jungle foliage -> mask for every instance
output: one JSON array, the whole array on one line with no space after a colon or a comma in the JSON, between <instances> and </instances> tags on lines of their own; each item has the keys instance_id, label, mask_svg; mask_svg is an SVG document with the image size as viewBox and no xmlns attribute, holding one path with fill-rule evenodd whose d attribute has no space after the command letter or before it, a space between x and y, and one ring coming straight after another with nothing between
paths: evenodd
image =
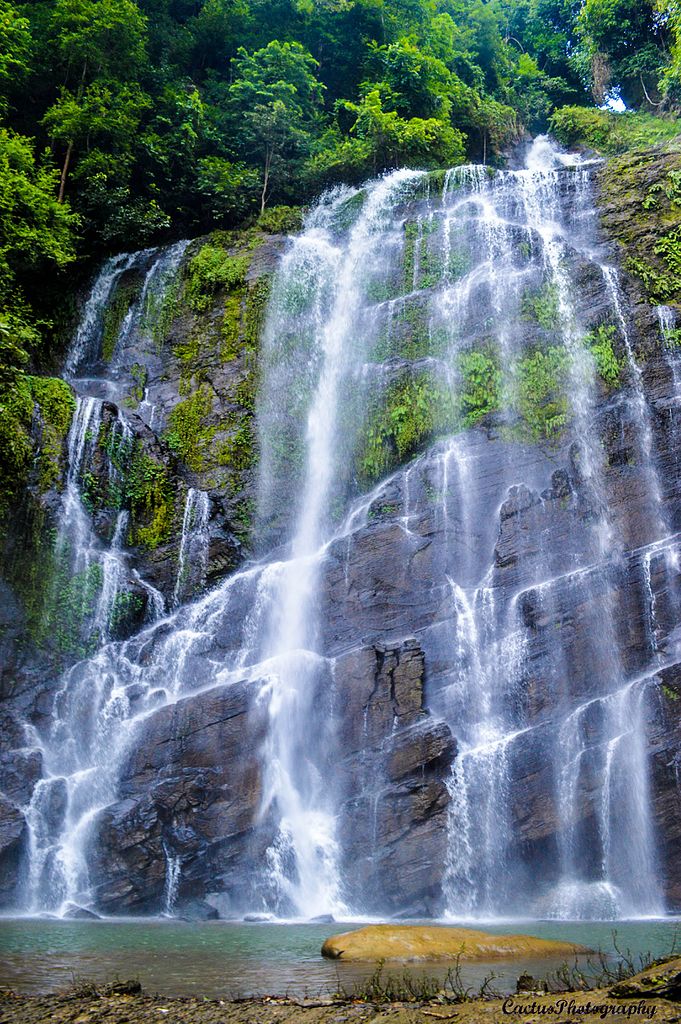
<instances>
[{"instance_id":1,"label":"jungle foliage","mask_svg":"<svg viewBox=\"0 0 681 1024\"><path fill-rule=\"evenodd\" d=\"M495 163L504 147L526 130L537 132L552 124L566 139L597 135L609 117L593 105L619 95L637 116L653 118L665 135L681 100L681 6L677 0L34 0L0 0L0 386L7 387L26 368L53 369L66 267L77 259L82 267L105 254L247 221L275 205L300 205L331 183L358 180L404 164L436 169L471 159Z\"/></svg>"}]
</instances>

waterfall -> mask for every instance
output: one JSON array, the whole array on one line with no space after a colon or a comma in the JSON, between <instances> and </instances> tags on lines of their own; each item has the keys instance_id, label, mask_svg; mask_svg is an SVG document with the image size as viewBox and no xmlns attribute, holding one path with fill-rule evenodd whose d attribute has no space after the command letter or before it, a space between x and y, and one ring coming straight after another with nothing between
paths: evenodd
<instances>
[{"instance_id":1,"label":"waterfall","mask_svg":"<svg viewBox=\"0 0 681 1024\"><path fill-rule=\"evenodd\" d=\"M115 513L108 544L97 536L88 503L88 473L96 456L103 460L110 493L121 492L135 435L122 409L109 406L105 416L105 401L89 392L103 389L108 401L118 394L110 382L125 369L120 353L133 334L143 332L151 300L160 301L172 281L188 242L181 242L166 249L123 254L107 261L94 281L65 363L65 375L76 391L76 407L67 441L68 468L53 552L57 568L50 598L51 617L74 634L66 639L74 649L85 654L100 648L94 659L96 678L81 687L81 663L66 672L56 698L54 718L39 739L45 776L36 787L25 813L29 838L28 902L32 908L63 912L72 903L89 901L88 835L99 811L110 802L115 786L117 761L110 759L112 747L125 746L123 739L130 708L129 699L105 669L107 645L116 631L119 615L128 605L136 587L146 596L146 620L152 623L162 615L166 606L161 593L129 566L125 548L130 514L123 508ZM122 275L134 268L146 267L142 288L120 325L107 376L86 376L98 370L105 312ZM188 520L182 541L184 560L195 553L196 529L204 536L209 500L200 493ZM187 581L178 577L177 596ZM59 610L67 604L68 620Z\"/></svg>"},{"instance_id":2,"label":"waterfall","mask_svg":"<svg viewBox=\"0 0 681 1024\"><path fill-rule=\"evenodd\" d=\"M338 449L344 424L339 420L341 387L363 354L355 331L363 300L361 267L380 257L386 221L399 196L418 176L410 172L398 172L371 187L344 249L333 244L332 223L346 197L343 193L319 210L308 231L294 244L281 275L284 284L298 263L308 260L311 241L315 249L316 280L309 281L307 301L311 309L300 328L308 333L311 363L315 372L304 433L305 467L289 558L277 574L269 600L270 610L264 628L269 661L268 700L270 727L267 743L264 808L275 803L281 817L277 835L268 853L276 905L309 916L320 913L342 912L333 811L324 775L309 748L309 721L317 686L326 666L320 662L313 604L320 562L317 550L328 534L329 506L339 470ZM272 327L286 312L284 297L276 293L270 313L270 331L265 335L266 360L276 366L279 344ZM260 445L266 452L274 444L266 418ZM266 469L263 486L275 486Z\"/></svg>"},{"instance_id":3,"label":"waterfall","mask_svg":"<svg viewBox=\"0 0 681 1024\"><path fill-rule=\"evenodd\" d=\"M102 314L116 283L122 274L131 267L135 259L135 254L120 254L105 262L92 287L84 308L79 325L65 363L65 377L70 378L74 377L83 364L97 357L97 348L101 340Z\"/></svg>"},{"instance_id":4,"label":"waterfall","mask_svg":"<svg viewBox=\"0 0 681 1024\"><path fill-rule=\"evenodd\" d=\"M205 581L208 553L208 534L207 530L210 511L210 499L206 493L194 488L188 488L183 516L178 559L176 579L172 603L176 606L189 595L202 588Z\"/></svg>"},{"instance_id":5,"label":"waterfall","mask_svg":"<svg viewBox=\"0 0 681 1024\"><path fill-rule=\"evenodd\" d=\"M244 804L233 830L222 833L222 818L243 795L222 793L207 837L197 840L200 814L151 813L175 779L159 770L158 793L144 805L159 866L146 907L172 915L186 885L199 886L202 856L212 874L203 889L227 898L231 909L300 917L409 911L400 879L423 854L435 879L425 905L450 918L510 916L605 918L654 915L664 912L652 802L647 731L658 673L675 661L679 538L662 511L657 426L649 406L625 297L598 234L589 161L563 154L543 137L530 146L523 170L465 166L437 176L400 169L358 189L339 188L324 195L279 259L259 350L257 558L205 593L208 520L217 513L206 491L187 488L171 615L155 601L142 633L125 641L112 640L112 606L126 579L126 514L119 512L106 553L94 540L82 496L82 475L104 411L85 382L69 438L69 469L59 543L81 567L98 566L97 595L88 620L98 648L63 676L51 720L40 736L45 772L28 809L31 908L59 910L69 901L96 902L108 856L101 839L105 814L123 818L135 799L131 762L154 729L168 729L161 744L194 735L197 700L233 700L242 716L252 806ZM97 359L103 307L122 273L141 268L144 282L121 325L105 379L118 393L132 336L143 336L153 296L168 288L187 243L108 261L94 286L66 368L71 376ZM429 761L421 774L404 775L401 757L428 727L456 740L453 762ZM395 663L417 648L423 659L423 707L401 707ZM617 465L637 466L638 523L627 520ZM201 748L199 792L209 791L226 753ZM138 411L148 426L163 415L161 392L145 395ZM410 831L438 811L437 848L430 832L410 845ZM122 413L114 443L129 443ZM663 336L674 330L669 315L659 312Z\"/></svg>"}]
</instances>

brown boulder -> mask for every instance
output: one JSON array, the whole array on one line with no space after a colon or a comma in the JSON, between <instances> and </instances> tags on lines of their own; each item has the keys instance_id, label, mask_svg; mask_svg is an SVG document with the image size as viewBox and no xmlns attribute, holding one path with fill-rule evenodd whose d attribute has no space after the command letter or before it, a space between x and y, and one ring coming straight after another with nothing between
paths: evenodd
<instances>
[{"instance_id":1,"label":"brown boulder","mask_svg":"<svg viewBox=\"0 0 681 1024\"><path fill-rule=\"evenodd\" d=\"M387 924L370 926L330 937L324 942L321 952L324 957L349 961L393 961L492 960L523 956L541 957L562 956L588 952L586 948L572 943L543 939L525 935L496 935L471 929L455 927L398 925Z\"/></svg>"}]
</instances>

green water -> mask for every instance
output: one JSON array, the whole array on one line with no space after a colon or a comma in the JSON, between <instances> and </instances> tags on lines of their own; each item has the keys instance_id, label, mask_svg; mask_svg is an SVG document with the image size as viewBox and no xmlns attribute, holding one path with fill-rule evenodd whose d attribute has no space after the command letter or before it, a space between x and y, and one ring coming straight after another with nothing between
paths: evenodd
<instances>
[{"instance_id":1,"label":"green water","mask_svg":"<svg viewBox=\"0 0 681 1024\"><path fill-rule=\"evenodd\" d=\"M338 990L340 985L348 989L371 973L371 967L330 962L319 956L322 943L327 936L359 925L338 923L330 924L237 923L229 922L191 923L161 920L62 921L37 919L0 919L0 985L29 993L53 991L69 984L75 978L104 979L138 977L146 991L169 995L202 995L213 997L272 994L313 995ZM617 944L635 955L649 952L657 957L671 952L677 930L681 946L681 922L669 919L631 922L507 922L488 926L472 925L493 933L525 933L547 938L565 939L613 953L612 929L617 929ZM528 970L537 978L558 967L560 962L523 960L463 965L465 983L477 986L492 969L498 976L494 984L501 991L513 990L520 970ZM409 968L411 972L445 976L441 965L421 965ZM392 965L389 970L400 973L402 968Z\"/></svg>"}]
</instances>

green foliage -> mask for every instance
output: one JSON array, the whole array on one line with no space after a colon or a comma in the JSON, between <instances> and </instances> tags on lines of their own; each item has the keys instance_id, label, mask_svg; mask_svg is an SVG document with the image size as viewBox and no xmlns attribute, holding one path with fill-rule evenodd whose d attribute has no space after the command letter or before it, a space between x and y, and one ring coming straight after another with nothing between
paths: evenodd
<instances>
[{"instance_id":1,"label":"green foliage","mask_svg":"<svg viewBox=\"0 0 681 1024\"><path fill-rule=\"evenodd\" d=\"M614 155L664 142L679 134L679 126L676 117L663 117L643 112L630 112L620 113L583 107L571 106L556 110L550 118L551 131L561 142L570 147L581 145L591 148L605 155Z\"/></svg>"},{"instance_id":2,"label":"green foliage","mask_svg":"<svg viewBox=\"0 0 681 1024\"><path fill-rule=\"evenodd\" d=\"M538 350L518 362L515 371L517 408L523 422L522 430L533 440L550 439L558 436L568 419L568 390L570 363L568 352L564 348L552 347L543 351Z\"/></svg>"},{"instance_id":3,"label":"green foliage","mask_svg":"<svg viewBox=\"0 0 681 1024\"><path fill-rule=\"evenodd\" d=\"M618 329L613 325L600 325L593 331L586 335L585 342L593 356L598 374L608 390L617 388L621 380L621 375L625 366L625 362L617 356L614 345Z\"/></svg>"},{"instance_id":4,"label":"green foliage","mask_svg":"<svg viewBox=\"0 0 681 1024\"><path fill-rule=\"evenodd\" d=\"M54 196L57 174L46 159L35 161L33 141L0 127L0 208L3 214L0 220L0 301L7 302L17 281L21 282L32 273L42 273L47 266L62 268L74 259L72 232L77 222L68 207L57 203Z\"/></svg>"},{"instance_id":5,"label":"green foliage","mask_svg":"<svg viewBox=\"0 0 681 1024\"><path fill-rule=\"evenodd\" d=\"M27 482L31 469L35 464L37 471L36 483L40 491L45 491L57 483L62 466L62 451L75 408L75 402L70 387L58 378L34 377L21 374L10 383L0 387L0 517L6 513L12 500ZM37 414L36 433L32 428Z\"/></svg>"},{"instance_id":6,"label":"green foliage","mask_svg":"<svg viewBox=\"0 0 681 1024\"><path fill-rule=\"evenodd\" d=\"M264 323L267 306L271 290L271 277L267 275L262 275L247 290L244 318L244 343L247 351L256 352Z\"/></svg>"},{"instance_id":7,"label":"green foliage","mask_svg":"<svg viewBox=\"0 0 681 1024\"><path fill-rule=\"evenodd\" d=\"M580 45L574 57L581 62L584 75L597 102L602 104L614 88L628 106L653 105L660 102L659 81L668 57L665 41L660 31L660 20L653 2L641 2L637 0L585 0L576 19L576 33Z\"/></svg>"},{"instance_id":8,"label":"green foliage","mask_svg":"<svg viewBox=\"0 0 681 1024\"><path fill-rule=\"evenodd\" d=\"M219 445L217 453L217 464L241 471L251 468L257 462L257 448L251 418L242 418L239 422L238 427L230 437Z\"/></svg>"},{"instance_id":9,"label":"green foliage","mask_svg":"<svg viewBox=\"0 0 681 1024\"><path fill-rule=\"evenodd\" d=\"M149 288L142 312L141 323L142 329L150 333L156 347L157 351L161 351L170 334L172 326L178 314L180 306L180 279L176 276L159 292Z\"/></svg>"},{"instance_id":10,"label":"green foliage","mask_svg":"<svg viewBox=\"0 0 681 1024\"><path fill-rule=\"evenodd\" d=\"M456 410L451 392L427 372L404 377L392 383L382 395L374 398L358 443L357 465L360 476L366 481L376 480L412 455L427 442L456 422Z\"/></svg>"},{"instance_id":11,"label":"green foliage","mask_svg":"<svg viewBox=\"0 0 681 1024\"><path fill-rule=\"evenodd\" d=\"M185 297L190 307L197 312L203 311L208 307L215 292L222 288L229 289L240 288L244 283L249 264L249 257L244 255L233 256L221 248L208 244L201 247L199 251L185 266Z\"/></svg>"},{"instance_id":12,"label":"green foliage","mask_svg":"<svg viewBox=\"0 0 681 1024\"><path fill-rule=\"evenodd\" d=\"M125 497L130 509L130 524L128 538L128 543L152 551L170 539L175 519L175 506L173 489L167 470L163 464L144 451L139 441L135 440L129 459L125 477Z\"/></svg>"},{"instance_id":13,"label":"green foliage","mask_svg":"<svg viewBox=\"0 0 681 1024\"><path fill-rule=\"evenodd\" d=\"M611 159L600 174L601 191L605 201L604 224L606 231L622 244L625 268L640 280L645 297L653 304L677 304L681 302L681 229L679 225L681 206L681 154L673 143L656 150L646 150ZM627 215L623 217L620 212L626 207Z\"/></svg>"},{"instance_id":14,"label":"green foliage","mask_svg":"<svg viewBox=\"0 0 681 1024\"><path fill-rule=\"evenodd\" d=\"M312 133L318 118L323 87L314 75L319 64L300 42L280 42L275 39L250 55L242 46L232 63L234 78L228 90L228 106L234 128L238 127L241 151L262 166L261 207L263 211L273 188L288 180L297 162L309 153Z\"/></svg>"},{"instance_id":15,"label":"green foliage","mask_svg":"<svg viewBox=\"0 0 681 1024\"><path fill-rule=\"evenodd\" d=\"M33 454L33 447L30 432L33 409L33 404L29 379L22 374L11 387L6 385L0 389L0 516L4 515L8 509L11 501L26 481Z\"/></svg>"},{"instance_id":16,"label":"green foliage","mask_svg":"<svg viewBox=\"0 0 681 1024\"><path fill-rule=\"evenodd\" d=\"M538 291L526 291L521 300L521 316L528 321L536 321L544 330L550 330L555 327L558 320L559 310L558 293L554 284L546 284Z\"/></svg>"},{"instance_id":17,"label":"green foliage","mask_svg":"<svg viewBox=\"0 0 681 1024\"><path fill-rule=\"evenodd\" d=\"M259 177L256 171L239 162L232 162L220 156L206 156L197 161L196 191L206 220L218 223L233 222L244 218L256 207Z\"/></svg>"},{"instance_id":18,"label":"green foliage","mask_svg":"<svg viewBox=\"0 0 681 1024\"><path fill-rule=\"evenodd\" d=\"M257 226L261 231L272 234L293 234L300 231L302 226L302 211L301 207L281 206L276 206L265 210L261 213L257 221Z\"/></svg>"},{"instance_id":19,"label":"green foliage","mask_svg":"<svg viewBox=\"0 0 681 1024\"><path fill-rule=\"evenodd\" d=\"M64 443L69 430L76 405L70 386L64 381L58 378L28 377L31 394L38 407L41 421L41 431L38 484L41 491L46 491L57 482L61 467L61 460Z\"/></svg>"},{"instance_id":20,"label":"green foliage","mask_svg":"<svg viewBox=\"0 0 681 1024\"><path fill-rule=\"evenodd\" d=\"M500 408L502 375L497 361L491 353L477 350L460 353L458 360L458 366L461 377L460 408L463 425L467 427L475 424L485 416Z\"/></svg>"},{"instance_id":21,"label":"green foliage","mask_svg":"<svg viewBox=\"0 0 681 1024\"><path fill-rule=\"evenodd\" d=\"M108 362L112 359L121 328L128 312L139 296L142 282L137 276L123 280L119 283L108 303L104 313L102 334L101 353L103 359Z\"/></svg>"},{"instance_id":22,"label":"green foliage","mask_svg":"<svg viewBox=\"0 0 681 1024\"><path fill-rule=\"evenodd\" d=\"M69 551L65 550L51 553L47 574L41 589L43 601L39 617L34 630L34 638L41 647L48 643L62 653L84 657L95 651L100 637L95 634L88 635L84 633L84 627L95 611L102 584L102 567L97 561L78 573L72 573Z\"/></svg>"}]
</instances>

